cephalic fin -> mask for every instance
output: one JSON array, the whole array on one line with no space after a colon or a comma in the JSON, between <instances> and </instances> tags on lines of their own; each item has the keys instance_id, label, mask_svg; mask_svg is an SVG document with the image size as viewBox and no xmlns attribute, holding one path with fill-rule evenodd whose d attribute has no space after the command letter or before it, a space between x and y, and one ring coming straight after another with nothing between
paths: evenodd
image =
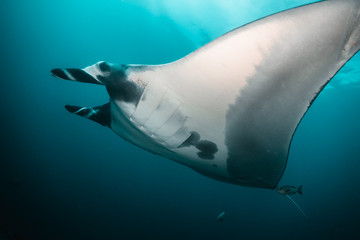
<instances>
[{"instance_id":1,"label":"cephalic fin","mask_svg":"<svg viewBox=\"0 0 360 240\"><path fill-rule=\"evenodd\" d=\"M302 186L303 185L300 185L297 190L297 192L301 195L303 195Z\"/></svg>"},{"instance_id":2,"label":"cephalic fin","mask_svg":"<svg viewBox=\"0 0 360 240\"><path fill-rule=\"evenodd\" d=\"M57 68L52 70L51 69L51 74L56 77L61 79L74 81L87 83L98 84L103 85L103 83L98 80L91 75L87 72L82 69L70 68Z\"/></svg>"},{"instance_id":3,"label":"cephalic fin","mask_svg":"<svg viewBox=\"0 0 360 240\"><path fill-rule=\"evenodd\" d=\"M66 105L65 108L70 112L94 121L104 126L110 127L111 118L110 113L110 103L106 103L106 104L100 106L92 107L82 107L70 105Z\"/></svg>"}]
</instances>

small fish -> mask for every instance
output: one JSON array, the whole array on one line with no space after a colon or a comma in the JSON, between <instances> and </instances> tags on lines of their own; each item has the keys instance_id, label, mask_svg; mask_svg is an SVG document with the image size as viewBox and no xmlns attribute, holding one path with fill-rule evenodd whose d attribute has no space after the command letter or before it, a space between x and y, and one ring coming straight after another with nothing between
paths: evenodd
<instances>
[{"instance_id":1,"label":"small fish","mask_svg":"<svg viewBox=\"0 0 360 240\"><path fill-rule=\"evenodd\" d=\"M295 186L285 185L281 187L276 190L279 193L283 195L292 195L298 193L301 195L303 194L302 189L302 185L300 185L297 189Z\"/></svg>"},{"instance_id":2,"label":"small fish","mask_svg":"<svg viewBox=\"0 0 360 240\"><path fill-rule=\"evenodd\" d=\"M219 222L223 221L224 217L226 213L225 211L221 212L217 217L217 221Z\"/></svg>"}]
</instances>

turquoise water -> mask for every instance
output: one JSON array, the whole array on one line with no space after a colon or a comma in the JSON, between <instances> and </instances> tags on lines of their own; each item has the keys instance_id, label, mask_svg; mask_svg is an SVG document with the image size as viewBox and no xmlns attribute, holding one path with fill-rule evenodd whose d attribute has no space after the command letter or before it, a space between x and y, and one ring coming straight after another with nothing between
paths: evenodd
<instances>
[{"instance_id":1,"label":"turquoise water","mask_svg":"<svg viewBox=\"0 0 360 240\"><path fill-rule=\"evenodd\" d=\"M335 77L316 100L302 121L293 139L287 168L280 184L303 185L305 195L293 198L311 219L308 223L288 199L269 190L247 188L223 183L201 176L190 169L164 158L153 155L123 140L109 130L95 123L67 113L63 106L69 104L84 106L96 106L108 102L107 92L103 87L58 80L50 76L50 70L56 67L84 67L101 60L122 63L160 64L178 59L232 29L272 13L315 1L223 0L181 0L147 1L135 0L74 1L66 0L40 1L1 0L0 5L0 23L1 37L0 54L2 79L0 91L1 117L0 204L0 239L230 239L359 239L360 231L358 227L360 192L359 188L360 176L360 123L360 55L356 55ZM227 211L223 222L216 222L217 214Z\"/></svg>"}]
</instances>

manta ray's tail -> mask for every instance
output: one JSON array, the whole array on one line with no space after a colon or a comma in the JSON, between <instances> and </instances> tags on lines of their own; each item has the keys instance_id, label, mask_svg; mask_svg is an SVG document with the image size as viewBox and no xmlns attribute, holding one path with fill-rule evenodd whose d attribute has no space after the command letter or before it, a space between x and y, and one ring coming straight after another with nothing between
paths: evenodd
<instances>
[{"instance_id":1,"label":"manta ray's tail","mask_svg":"<svg viewBox=\"0 0 360 240\"><path fill-rule=\"evenodd\" d=\"M64 106L70 113L74 113L78 115L94 121L104 126L110 127L110 120L111 122L110 113L110 103L108 103L103 105L95 107L81 107L69 105Z\"/></svg>"},{"instance_id":2,"label":"manta ray's tail","mask_svg":"<svg viewBox=\"0 0 360 240\"><path fill-rule=\"evenodd\" d=\"M288 196L288 198L298 209L301 213L306 219L307 221L311 220L309 218L300 207L289 195L286 195L287 198Z\"/></svg>"}]
</instances>

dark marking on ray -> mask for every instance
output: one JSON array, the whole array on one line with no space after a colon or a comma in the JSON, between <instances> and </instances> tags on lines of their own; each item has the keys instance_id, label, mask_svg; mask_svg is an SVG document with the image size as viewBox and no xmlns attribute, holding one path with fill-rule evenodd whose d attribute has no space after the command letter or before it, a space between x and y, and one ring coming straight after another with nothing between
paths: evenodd
<instances>
[{"instance_id":1,"label":"dark marking on ray","mask_svg":"<svg viewBox=\"0 0 360 240\"><path fill-rule=\"evenodd\" d=\"M63 69L57 68L52 70L51 69L51 74L59 78L66 80L72 80L70 79L69 79L67 75L65 73Z\"/></svg>"},{"instance_id":2,"label":"dark marking on ray","mask_svg":"<svg viewBox=\"0 0 360 240\"><path fill-rule=\"evenodd\" d=\"M106 78L100 75L96 75L96 78L101 82L106 85L107 81Z\"/></svg>"},{"instance_id":3,"label":"dark marking on ray","mask_svg":"<svg viewBox=\"0 0 360 240\"><path fill-rule=\"evenodd\" d=\"M199 143L200 139L200 134L194 131L192 131L191 134L187 140L185 140L185 142L180 145L179 148L184 147L196 146Z\"/></svg>"},{"instance_id":4,"label":"dark marking on ray","mask_svg":"<svg viewBox=\"0 0 360 240\"><path fill-rule=\"evenodd\" d=\"M103 105L95 107L81 107L69 105L64 106L70 113L74 113L80 116L87 118L100 124L104 126L110 127L111 120L110 103L108 103Z\"/></svg>"},{"instance_id":5,"label":"dark marking on ray","mask_svg":"<svg viewBox=\"0 0 360 240\"><path fill-rule=\"evenodd\" d=\"M199 152L197 153L198 157L199 157L203 159L211 160L214 159L214 155L210 154L206 154L202 152Z\"/></svg>"},{"instance_id":6,"label":"dark marking on ray","mask_svg":"<svg viewBox=\"0 0 360 240\"><path fill-rule=\"evenodd\" d=\"M82 108L80 107L71 105L67 105L66 104L65 109L71 113L74 113L80 109Z\"/></svg>"},{"instance_id":7,"label":"dark marking on ray","mask_svg":"<svg viewBox=\"0 0 360 240\"><path fill-rule=\"evenodd\" d=\"M87 83L100 84L96 79L89 74L87 73L83 70L79 69L69 68L70 69L66 69L73 77L76 81Z\"/></svg>"},{"instance_id":8,"label":"dark marking on ray","mask_svg":"<svg viewBox=\"0 0 360 240\"><path fill-rule=\"evenodd\" d=\"M218 150L217 145L214 143L210 141L206 140L201 140L200 141L201 137L199 133L195 131L190 131L191 134L188 139L183 142L178 148L195 146L200 152L197 153L198 156L203 159L214 159L214 155Z\"/></svg>"},{"instance_id":9,"label":"dark marking on ray","mask_svg":"<svg viewBox=\"0 0 360 240\"><path fill-rule=\"evenodd\" d=\"M219 166L216 164L211 165L215 168L217 168Z\"/></svg>"},{"instance_id":10,"label":"dark marking on ray","mask_svg":"<svg viewBox=\"0 0 360 240\"><path fill-rule=\"evenodd\" d=\"M283 99L282 95L284 92L295 91L296 88L286 84L293 74L294 71L299 72L297 64L281 71L271 72L271 75L264 72L264 68L257 66L255 75L246 80L249 84L240 91L234 103L229 105L226 115L225 142L228 151L227 166L228 173L235 179L246 178L244 185L274 189L277 185L284 170L286 165L289 143L289 129L295 128L296 124L291 120L295 119L296 109L293 113L283 110L290 106L295 105L299 102L292 99ZM271 66L273 59L261 64L264 66Z\"/></svg>"},{"instance_id":11,"label":"dark marking on ray","mask_svg":"<svg viewBox=\"0 0 360 240\"><path fill-rule=\"evenodd\" d=\"M111 70L111 68L109 64L105 62L101 62L99 65L100 70L103 72L110 72Z\"/></svg>"},{"instance_id":12,"label":"dark marking on ray","mask_svg":"<svg viewBox=\"0 0 360 240\"><path fill-rule=\"evenodd\" d=\"M195 147L201 151L197 153L200 158L207 159L214 159L214 155L218 150L217 145L214 143L210 141L206 140L201 140Z\"/></svg>"},{"instance_id":13,"label":"dark marking on ray","mask_svg":"<svg viewBox=\"0 0 360 240\"><path fill-rule=\"evenodd\" d=\"M99 64L100 70L104 72L111 72L104 75L100 74L96 76L96 79L106 86L106 88L111 98L116 100L134 104L136 106L140 100L143 94L144 88L131 80L127 78L127 73L128 65L122 65L110 66L107 62L103 62Z\"/></svg>"},{"instance_id":14,"label":"dark marking on ray","mask_svg":"<svg viewBox=\"0 0 360 240\"><path fill-rule=\"evenodd\" d=\"M128 81L124 82L122 82L117 84L114 86L107 86L107 90L110 96L115 99L126 102L127 103L134 103L136 106L140 100L141 96L143 92L143 89L139 87L136 83Z\"/></svg>"},{"instance_id":15,"label":"dark marking on ray","mask_svg":"<svg viewBox=\"0 0 360 240\"><path fill-rule=\"evenodd\" d=\"M95 109L97 113L90 117L90 119L104 126L110 127L111 121L110 103L106 103L106 104L93 108Z\"/></svg>"}]
</instances>

